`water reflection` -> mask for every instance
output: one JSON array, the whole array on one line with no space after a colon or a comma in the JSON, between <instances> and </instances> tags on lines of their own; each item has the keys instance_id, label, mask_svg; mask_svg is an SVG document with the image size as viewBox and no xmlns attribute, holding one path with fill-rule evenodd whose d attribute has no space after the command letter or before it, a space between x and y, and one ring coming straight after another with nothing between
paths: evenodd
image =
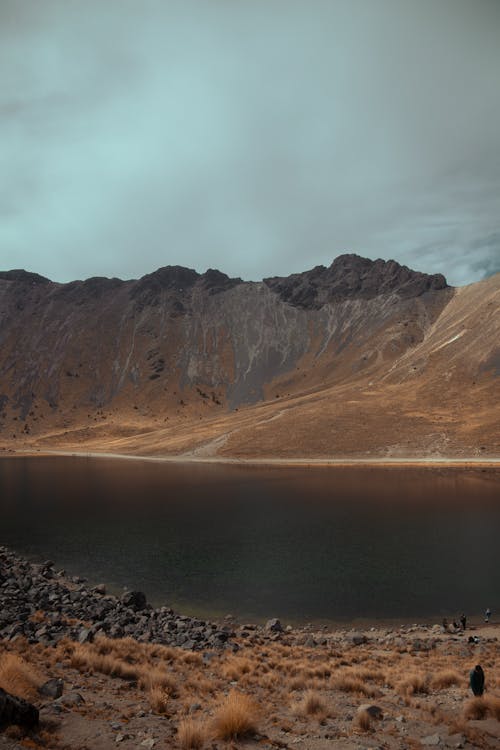
<instances>
[{"instance_id":1,"label":"water reflection","mask_svg":"<svg viewBox=\"0 0 500 750\"><path fill-rule=\"evenodd\" d=\"M491 603L500 583L500 554L497 541L500 517L497 482L477 471L471 474L458 469L304 468L181 465L55 457L0 460L1 518L0 542L32 556L50 558L69 571L112 584L118 590L125 585L142 589L154 603L168 603L189 613L232 614L250 618L276 615L293 620L357 618L415 618L461 611L480 612Z\"/></svg>"}]
</instances>

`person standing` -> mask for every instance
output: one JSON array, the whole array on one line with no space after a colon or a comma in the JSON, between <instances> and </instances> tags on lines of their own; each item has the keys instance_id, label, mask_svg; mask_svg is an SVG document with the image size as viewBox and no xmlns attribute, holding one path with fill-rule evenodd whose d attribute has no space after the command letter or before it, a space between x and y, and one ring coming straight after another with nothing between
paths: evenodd
<instances>
[{"instance_id":1,"label":"person standing","mask_svg":"<svg viewBox=\"0 0 500 750\"><path fill-rule=\"evenodd\" d=\"M469 672L470 680L470 686L472 691L475 696L479 697L483 695L484 691L485 676L481 665L477 665Z\"/></svg>"},{"instance_id":2,"label":"person standing","mask_svg":"<svg viewBox=\"0 0 500 750\"><path fill-rule=\"evenodd\" d=\"M485 623L488 623L491 617L491 609L488 607L485 612Z\"/></svg>"},{"instance_id":3,"label":"person standing","mask_svg":"<svg viewBox=\"0 0 500 750\"><path fill-rule=\"evenodd\" d=\"M464 614L462 614L460 618L461 625L463 630L465 631L466 627L466 615Z\"/></svg>"}]
</instances>

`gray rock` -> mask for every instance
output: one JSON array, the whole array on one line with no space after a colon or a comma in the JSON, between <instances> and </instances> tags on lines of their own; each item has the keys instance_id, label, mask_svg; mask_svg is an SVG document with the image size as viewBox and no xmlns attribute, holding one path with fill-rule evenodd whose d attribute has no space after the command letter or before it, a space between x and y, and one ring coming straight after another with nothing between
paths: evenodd
<instances>
[{"instance_id":1,"label":"gray rock","mask_svg":"<svg viewBox=\"0 0 500 750\"><path fill-rule=\"evenodd\" d=\"M351 634L350 639L353 645L361 645L367 642L367 637L363 634L359 632L355 632Z\"/></svg>"},{"instance_id":2,"label":"gray rock","mask_svg":"<svg viewBox=\"0 0 500 750\"><path fill-rule=\"evenodd\" d=\"M38 690L40 695L48 697L55 699L60 698L63 693L64 684L62 679L53 678L44 683Z\"/></svg>"},{"instance_id":3,"label":"gray rock","mask_svg":"<svg viewBox=\"0 0 500 750\"><path fill-rule=\"evenodd\" d=\"M434 735L429 735L425 737L420 740L421 744L425 746L438 746L443 743L442 742L440 735L436 734L432 734Z\"/></svg>"},{"instance_id":4,"label":"gray rock","mask_svg":"<svg viewBox=\"0 0 500 750\"><path fill-rule=\"evenodd\" d=\"M371 718L378 719L383 719L383 711L378 705L374 704L367 703L359 706L356 712L360 713L367 712Z\"/></svg>"},{"instance_id":5,"label":"gray rock","mask_svg":"<svg viewBox=\"0 0 500 750\"><path fill-rule=\"evenodd\" d=\"M283 632L283 629L280 620L276 618L272 618L266 622L265 628L267 631L276 632Z\"/></svg>"},{"instance_id":6,"label":"gray rock","mask_svg":"<svg viewBox=\"0 0 500 750\"><path fill-rule=\"evenodd\" d=\"M71 691L57 699L59 703L67 707L77 706L85 703L85 701L81 694L75 691Z\"/></svg>"},{"instance_id":7,"label":"gray rock","mask_svg":"<svg viewBox=\"0 0 500 750\"><path fill-rule=\"evenodd\" d=\"M121 601L125 606L130 607L137 611L143 609L147 606L147 602L146 597L144 593L139 591L127 591L121 596Z\"/></svg>"},{"instance_id":8,"label":"gray rock","mask_svg":"<svg viewBox=\"0 0 500 750\"><path fill-rule=\"evenodd\" d=\"M84 643L93 641L93 634L91 630L87 628L81 628L78 635L78 642L83 644Z\"/></svg>"}]
</instances>

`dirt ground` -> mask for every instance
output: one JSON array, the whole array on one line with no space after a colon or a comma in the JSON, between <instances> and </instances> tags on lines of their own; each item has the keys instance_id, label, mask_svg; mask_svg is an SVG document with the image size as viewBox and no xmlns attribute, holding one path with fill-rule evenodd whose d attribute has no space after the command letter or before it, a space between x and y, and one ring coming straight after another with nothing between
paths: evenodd
<instances>
[{"instance_id":1,"label":"dirt ground","mask_svg":"<svg viewBox=\"0 0 500 750\"><path fill-rule=\"evenodd\" d=\"M15 726L0 732L0 750L23 747L92 750L151 748L248 748L294 748L298 750L355 749L411 750L428 747L457 748L500 748L500 656L499 651L500 621L487 624L474 623L464 632L444 632L441 625L419 625L369 628L363 631L312 629L312 625L276 634L256 626L234 623L233 646L220 652L194 652L124 639L102 639L84 645L64 640L56 646L27 643L23 638L0 642L0 686L33 701L40 709L40 729L26 734ZM469 670L480 662L486 675L485 698L474 699L469 686ZM64 690L60 699L42 698L36 688L52 677L64 680Z\"/></svg>"}]
</instances>

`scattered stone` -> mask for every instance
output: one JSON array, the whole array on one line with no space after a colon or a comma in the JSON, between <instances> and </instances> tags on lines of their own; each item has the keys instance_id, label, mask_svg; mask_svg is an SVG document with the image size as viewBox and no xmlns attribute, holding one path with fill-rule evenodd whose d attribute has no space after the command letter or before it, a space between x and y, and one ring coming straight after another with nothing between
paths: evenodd
<instances>
[{"instance_id":1,"label":"scattered stone","mask_svg":"<svg viewBox=\"0 0 500 750\"><path fill-rule=\"evenodd\" d=\"M82 644L88 642L92 642L93 640L93 634L91 630L87 628L81 628L81 629L78 635L78 642Z\"/></svg>"},{"instance_id":2,"label":"scattered stone","mask_svg":"<svg viewBox=\"0 0 500 750\"><path fill-rule=\"evenodd\" d=\"M283 632L283 629L280 620L276 618L274 618L267 621L265 627L266 631L277 632Z\"/></svg>"},{"instance_id":3,"label":"scattered stone","mask_svg":"<svg viewBox=\"0 0 500 750\"><path fill-rule=\"evenodd\" d=\"M234 637L234 629L229 623L221 628L212 623L179 615L166 606L155 609L147 604L145 594L137 591L125 592L121 598L105 594L104 584L92 587L84 585L81 577L75 577L70 581L61 574L54 575L52 566L31 563L0 546L0 638L12 642L23 636L30 643L54 644L66 637L84 644L102 636L114 638L131 637L141 642L178 646L187 649L211 651L229 648L236 650L239 646L229 640ZM44 612L44 623L35 623L30 618L35 611ZM248 632L255 633L256 625L248 625ZM69 624L76 620L81 624Z\"/></svg>"},{"instance_id":4,"label":"scattered stone","mask_svg":"<svg viewBox=\"0 0 500 750\"><path fill-rule=\"evenodd\" d=\"M75 691L71 691L64 695L59 698L58 702L66 707L70 707L80 705L86 702L85 701L81 694Z\"/></svg>"},{"instance_id":5,"label":"scattered stone","mask_svg":"<svg viewBox=\"0 0 500 750\"><path fill-rule=\"evenodd\" d=\"M44 683L38 690L40 695L56 699L62 697L64 684L62 679L54 678Z\"/></svg>"},{"instance_id":6,"label":"scattered stone","mask_svg":"<svg viewBox=\"0 0 500 750\"><path fill-rule=\"evenodd\" d=\"M432 734L434 735L429 735L421 739L421 744L425 746L439 746L442 742L440 735L436 734Z\"/></svg>"},{"instance_id":7,"label":"scattered stone","mask_svg":"<svg viewBox=\"0 0 500 750\"><path fill-rule=\"evenodd\" d=\"M359 632L355 632L351 634L350 639L353 645L361 645L367 642L367 639L365 635Z\"/></svg>"},{"instance_id":8,"label":"scattered stone","mask_svg":"<svg viewBox=\"0 0 500 750\"><path fill-rule=\"evenodd\" d=\"M156 742L156 740L152 738L147 738L140 743L141 746L144 747L148 748L150 750L155 746Z\"/></svg>"},{"instance_id":9,"label":"scattered stone","mask_svg":"<svg viewBox=\"0 0 500 750\"><path fill-rule=\"evenodd\" d=\"M371 718L376 719L383 719L383 712L381 708L375 704L371 704L367 703L359 706L357 710L358 714L366 712Z\"/></svg>"},{"instance_id":10,"label":"scattered stone","mask_svg":"<svg viewBox=\"0 0 500 750\"><path fill-rule=\"evenodd\" d=\"M121 601L126 607L130 607L137 611L145 609L147 605L146 597L144 593L139 591L127 591L121 596Z\"/></svg>"}]
</instances>

